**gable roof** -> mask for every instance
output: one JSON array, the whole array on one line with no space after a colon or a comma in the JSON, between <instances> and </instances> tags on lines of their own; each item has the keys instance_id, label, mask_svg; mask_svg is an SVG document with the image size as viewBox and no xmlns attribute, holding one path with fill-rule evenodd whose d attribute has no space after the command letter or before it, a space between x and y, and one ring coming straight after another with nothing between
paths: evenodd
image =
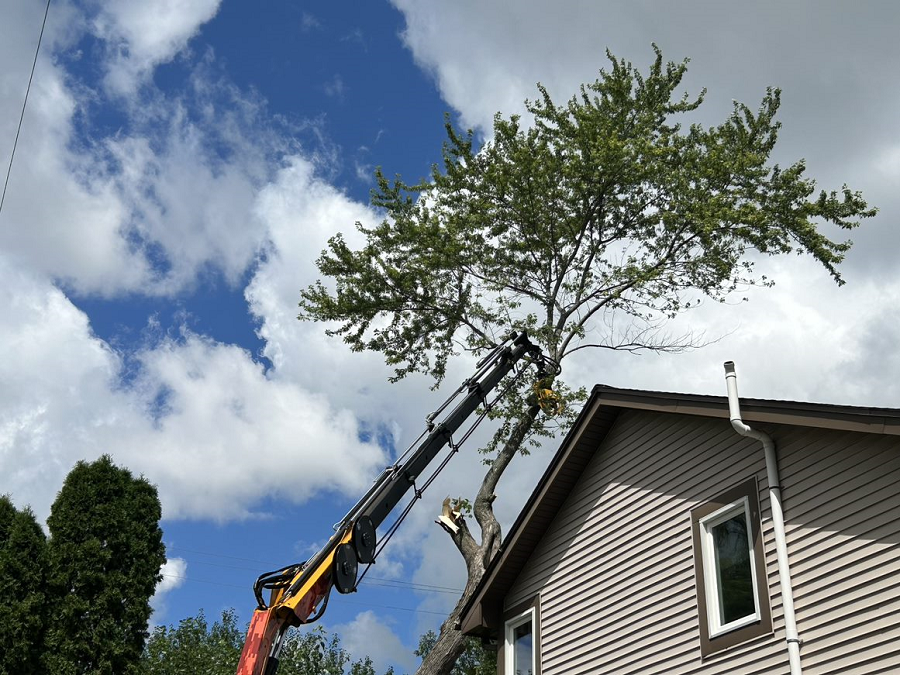
<instances>
[{"instance_id":1,"label":"gable roof","mask_svg":"<svg viewBox=\"0 0 900 675\"><path fill-rule=\"evenodd\" d=\"M596 385L582 411L526 503L461 615L462 632L474 635L487 635L500 625L500 614L504 598L593 455L611 428L621 410L630 409L730 419L727 397L614 388L606 385ZM744 422L778 424L892 435L900 435L900 410L893 409L741 398L741 411Z\"/></svg>"}]
</instances>

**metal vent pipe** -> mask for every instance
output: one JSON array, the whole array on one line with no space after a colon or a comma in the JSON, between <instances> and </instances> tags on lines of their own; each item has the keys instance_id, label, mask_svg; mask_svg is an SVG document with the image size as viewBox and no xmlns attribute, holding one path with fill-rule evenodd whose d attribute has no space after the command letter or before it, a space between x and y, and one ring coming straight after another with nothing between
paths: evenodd
<instances>
[{"instance_id":1,"label":"metal vent pipe","mask_svg":"<svg viewBox=\"0 0 900 675\"><path fill-rule=\"evenodd\" d=\"M735 366L731 360L724 364L731 424L739 434L759 440L763 444L768 482L769 495L779 574L779 578L785 627L785 636L789 657L791 675L802 675L800 656L801 641L798 633L795 615L785 532L780 481L774 441L768 434L751 428L742 421L737 385Z\"/></svg>"}]
</instances>

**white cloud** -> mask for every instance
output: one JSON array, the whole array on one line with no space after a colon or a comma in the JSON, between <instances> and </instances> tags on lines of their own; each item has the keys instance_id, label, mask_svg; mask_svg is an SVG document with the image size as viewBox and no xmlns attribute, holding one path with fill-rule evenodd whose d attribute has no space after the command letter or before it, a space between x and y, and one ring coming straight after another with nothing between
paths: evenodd
<instances>
[{"instance_id":1,"label":"white cloud","mask_svg":"<svg viewBox=\"0 0 900 675\"><path fill-rule=\"evenodd\" d=\"M418 63L433 74L445 100L462 114L464 123L489 130L494 112L520 112L523 98L536 96L535 82L541 81L558 97L572 96L580 83L593 80L599 68L608 66L605 49L643 66L651 60L650 42L657 42L668 59L692 58L688 88L710 87L709 106L727 111L731 99L758 101L767 85L785 87L785 100L797 108L815 104L819 114L805 119L805 130L816 131L832 126L842 129L844 137L856 131L846 122L855 118L865 100L865 116L889 122L893 117L884 96L896 103L897 91L887 92L878 84L888 81L900 49L889 37L898 15L896 6L870 4L853 11L837 1L800 0L787 7L776 0L748 4L687 1L669 5L643 0L624 3L586 3L575 0L562 0L550 6L538 0L504 0L488 3L466 0L450 3L419 3L412 0L391 0L407 19L403 39ZM839 107L849 114L836 119L822 112ZM829 142L842 143L836 134ZM833 96L838 89L846 96Z\"/></svg>"},{"instance_id":2,"label":"white cloud","mask_svg":"<svg viewBox=\"0 0 900 675\"><path fill-rule=\"evenodd\" d=\"M383 616L377 615L371 611L366 611L357 615L355 619L347 623L334 625L330 628L340 636L342 647L348 651L354 660L369 656L372 660L376 672L384 672L391 663L399 667L398 672L414 672L417 661L409 647L405 646L386 622Z\"/></svg>"},{"instance_id":3,"label":"white cloud","mask_svg":"<svg viewBox=\"0 0 900 675\"><path fill-rule=\"evenodd\" d=\"M0 259L0 351L15 357L0 361L0 464L3 468L0 491L11 494L16 503L30 503L39 517L43 519L68 470L80 459L91 460L104 453L158 485L166 517L202 517L220 521L249 516L258 500L274 495L298 503L323 490L360 491L387 460L376 444L360 442L357 419L345 410L334 410L325 398L297 384L270 378L245 350L187 333L180 339L167 338L137 354L141 366L135 383L121 386L122 358L91 333L87 318L51 283Z\"/></svg>"},{"instance_id":4,"label":"white cloud","mask_svg":"<svg viewBox=\"0 0 900 675\"><path fill-rule=\"evenodd\" d=\"M327 96L337 98L343 100L347 90L347 88L340 74L335 74L332 79L323 85L323 89Z\"/></svg>"},{"instance_id":5,"label":"white cloud","mask_svg":"<svg viewBox=\"0 0 900 675\"><path fill-rule=\"evenodd\" d=\"M353 224L358 221L370 225L377 223L377 215L369 208L353 200L318 177L316 163L295 155L288 160L273 182L261 190L254 212L255 217L266 224L271 247L245 292L251 311L260 320L259 335L265 340L264 355L276 365L275 378L308 383L338 405L355 410L364 419L374 420L385 419L389 411L398 411L398 401L406 401L413 391L427 390L429 383L419 380L388 386L387 379L391 373L379 355L368 353L351 353L340 338L327 338L322 325L297 321L297 308L301 290L318 278L315 261L330 236L340 231L351 245L358 246L363 241ZM408 413L422 420L426 411Z\"/></svg>"},{"instance_id":6,"label":"white cloud","mask_svg":"<svg viewBox=\"0 0 900 675\"><path fill-rule=\"evenodd\" d=\"M309 32L313 30L321 30L322 26L321 21L314 15L304 10L301 15L301 30L304 32Z\"/></svg>"},{"instance_id":7,"label":"white cloud","mask_svg":"<svg viewBox=\"0 0 900 675\"><path fill-rule=\"evenodd\" d=\"M164 125L150 136L141 129L132 134L118 135L95 147L80 147L73 133L71 120L79 104L62 83L61 74L48 67L33 95L29 126L23 134L3 214L4 225L0 238L5 252L33 268L59 279L78 292L110 296L136 291L148 294L173 294L188 287L209 270L219 270L230 284L236 282L258 254L265 241L265 228L251 216L256 191L266 178L267 134L260 132L256 146L237 127L247 121L225 118L191 120L178 100L155 106L168 112L154 123ZM214 155L211 146L228 149L227 158ZM153 258L163 258L164 266L149 262Z\"/></svg>"},{"instance_id":8,"label":"white cloud","mask_svg":"<svg viewBox=\"0 0 900 675\"><path fill-rule=\"evenodd\" d=\"M876 161L878 170L891 180L896 181L900 176L900 143L889 147L885 150L881 152Z\"/></svg>"},{"instance_id":9,"label":"white cloud","mask_svg":"<svg viewBox=\"0 0 900 675\"><path fill-rule=\"evenodd\" d=\"M78 459L92 460L104 452L104 448L85 444L85 437L97 426L103 425L116 411L105 406L116 396L112 392L120 365L118 357L105 345L91 335L87 317L73 306L60 291L36 275L27 272L0 256L0 351L10 357L0 360L0 424L0 491L10 493L18 503L30 503L41 520L47 517L51 500L62 485L62 479Z\"/></svg>"},{"instance_id":10,"label":"white cloud","mask_svg":"<svg viewBox=\"0 0 900 675\"><path fill-rule=\"evenodd\" d=\"M141 469L159 484L167 516L197 516L223 520L247 514L252 503L266 495L300 503L325 488L352 493L364 491L368 479L387 462L376 444L360 442L358 422L349 411L333 410L325 398L295 384L268 377L243 349L190 335L182 342L167 341L141 355L144 371L138 387L145 401L159 394L164 395L166 412L160 417L153 433L145 433L132 443L130 465Z\"/></svg>"},{"instance_id":11,"label":"white cloud","mask_svg":"<svg viewBox=\"0 0 900 675\"><path fill-rule=\"evenodd\" d=\"M3 227L0 231L0 244L7 255L18 259L32 268L66 279L83 288L133 287L150 273L147 261L129 249L123 234L127 213L111 184L99 176L95 163L89 158L72 151L69 146L72 141L72 119L80 105L66 86L64 73L50 64L50 58L41 58L29 100L27 119L22 130L2 216ZM13 116L5 105L6 109L0 129L5 139L14 136Z\"/></svg>"},{"instance_id":12,"label":"white cloud","mask_svg":"<svg viewBox=\"0 0 900 675\"><path fill-rule=\"evenodd\" d=\"M163 131L149 135L141 133L109 139L105 144L111 160L108 181L112 184L124 210L131 216L131 232L139 236L143 246L158 246L164 254L168 270L145 275L143 291L149 293L172 293L189 286L208 268L220 270L229 283L236 283L264 245L266 235L264 225L253 217L252 210L257 191L266 178L270 136L261 131L253 144L247 135L257 113L251 101L245 100L251 115L210 115L205 119L192 119L180 101L160 101L155 107L166 110L153 123L163 125ZM202 95L191 106L201 111L214 105Z\"/></svg>"},{"instance_id":13,"label":"white cloud","mask_svg":"<svg viewBox=\"0 0 900 675\"><path fill-rule=\"evenodd\" d=\"M106 42L109 55L107 66L107 84L113 92L122 95L130 94L151 75L155 67L174 58L198 32L201 26L213 18L218 10L221 0L147 0L140 2L125 0L109 0L98 5L100 10L93 22L94 34Z\"/></svg>"},{"instance_id":14,"label":"white cloud","mask_svg":"<svg viewBox=\"0 0 900 675\"><path fill-rule=\"evenodd\" d=\"M166 559L160 570L162 578L156 587L154 594L149 601L152 611L151 628L165 618L167 611L167 599L170 592L180 587L185 583L188 565L186 560L175 557Z\"/></svg>"},{"instance_id":15,"label":"white cloud","mask_svg":"<svg viewBox=\"0 0 900 675\"><path fill-rule=\"evenodd\" d=\"M187 568L187 561L181 558L176 557L167 559L160 570L163 577L158 584L154 595L154 599L158 598L167 593L183 585L186 576Z\"/></svg>"},{"instance_id":16,"label":"white cloud","mask_svg":"<svg viewBox=\"0 0 900 675\"><path fill-rule=\"evenodd\" d=\"M67 73L57 55L68 56L86 18L67 4L54 14L38 64L2 216L0 243L6 255L39 272L63 282L66 288L81 294L112 296L133 292L154 295L179 293L210 272L222 273L227 283L236 283L261 250L267 238L264 225L253 218L252 209L257 190L265 184L281 153L295 142L289 137L297 128L276 130L277 125L267 118L263 102L228 83L208 58L196 63L184 91L166 95L148 88L128 99L128 105L118 110L127 120L118 131L105 137L84 137L83 120L109 101ZM39 16L29 16L21 3L13 3L20 13L0 26L0 56L5 59L0 78L0 149L8 157L30 64L21 55L28 52L25 26L39 28ZM161 37L182 35L216 7L179 2L180 11L160 6L159 26L151 20L143 52L160 56L179 41ZM153 3L118 3L107 5L100 14L117 26L121 23L137 33ZM64 19L73 27L64 29L56 24Z\"/></svg>"}]
</instances>

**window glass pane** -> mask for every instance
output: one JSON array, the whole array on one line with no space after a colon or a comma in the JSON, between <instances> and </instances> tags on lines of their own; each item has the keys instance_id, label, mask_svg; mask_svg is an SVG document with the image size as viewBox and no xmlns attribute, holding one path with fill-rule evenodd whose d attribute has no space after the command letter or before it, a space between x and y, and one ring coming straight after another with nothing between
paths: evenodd
<instances>
[{"instance_id":1,"label":"window glass pane","mask_svg":"<svg viewBox=\"0 0 900 675\"><path fill-rule=\"evenodd\" d=\"M532 624L530 620L513 629L513 673L516 675L533 675Z\"/></svg>"},{"instance_id":2,"label":"window glass pane","mask_svg":"<svg viewBox=\"0 0 900 675\"><path fill-rule=\"evenodd\" d=\"M755 608L746 513L741 512L730 519L711 528L715 554L715 562L719 602L720 624L724 625L756 613Z\"/></svg>"}]
</instances>

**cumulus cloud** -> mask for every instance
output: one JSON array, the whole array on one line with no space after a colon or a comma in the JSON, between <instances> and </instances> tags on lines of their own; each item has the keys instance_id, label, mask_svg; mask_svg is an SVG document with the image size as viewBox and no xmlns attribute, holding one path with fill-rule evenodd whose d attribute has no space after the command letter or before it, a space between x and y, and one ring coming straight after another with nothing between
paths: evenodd
<instances>
[{"instance_id":1,"label":"cumulus cloud","mask_svg":"<svg viewBox=\"0 0 900 675\"><path fill-rule=\"evenodd\" d=\"M186 580L188 562L181 558L173 557L166 560L160 570L162 578L149 602L153 612L152 617L152 623L156 624L165 617L167 608L166 603L167 597L170 592L182 586Z\"/></svg>"},{"instance_id":2,"label":"cumulus cloud","mask_svg":"<svg viewBox=\"0 0 900 675\"><path fill-rule=\"evenodd\" d=\"M412 650L403 643L386 622L384 616L377 615L371 611L366 611L357 615L355 619L347 623L334 625L330 628L340 636L342 646L352 655L354 660L369 656L372 660L375 672L385 672L390 664L399 667L399 672L414 672L417 660L412 654Z\"/></svg>"},{"instance_id":3,"label":"cumulus cloud","mask_svg":"<svg viewBox=\"0 0 900 675\"><path fill-rule=\"evenodd\" d=\"M100 4L98 13L91 24L95 35L105 41L109 53L106 82L112 91L121 95L130 94L151 75L155 67L172 59L185 48L190 39L196 35L202 25L212 19L218 11L221 0L149 0L141 2L132 2L128 0L111 0Z\"/></svg>"},{"instance_id":4,"label":"cumulus cloud","mask_svg":"<svg viewBox=\"0 0 900 675\"><path fill-rule=\"evenodd\" d=\"M353 200L321 178L316 162L296 155L290 158L271 183L261 190L254 208L254 216L266 224L270 247L245 291L250 309L260 322L258 333L265 342L263 355L276 365L274 378L312 383L331 400L356 411L365 419L389 419L388 411L398 411L398 401L406 401L417 389L421 400L421 390L427 390L429 383L417 378L389 388L390 396L385 396L389 371L380 356L372 353L351 353L339 338L327 338L322 326L297 321L297 306L301 290L319 277L314 262L332 234L341 231L350 245L358 246L363 242L353 223L374 224L379 217L372 209ZM410 411L400 417L407 431L411 422L410 413L423 420L426 410L417 413ZM347 377L334 377L335 372L347 373Z\"/></svg>"},{"instance_id":5,"label":"cumulus cloud","mask_svg":"<svg viewBox=\"0 0 900 675\"><path fill-rule=\"evenodd\" d=\"M285 141L265 129L263 104L219 81L202 65L193 76L191 90L182 97L153 99L141 114L148 119L136 121L134 132L106 139L102 153L94 153L124 211L131 217L124 235L143 255L163 258L163 266L157 265L143 280L143 293L172 294L191 286L207 269L218 270L229 283L235 284L265 245L265 227L252 213L257 191L264 185Z\"/></svg>"},{"instance_id":6,"label":"cumulus cloud","mask_svg":"<svg viewBox=\"0 0 900 675\"><path fill-rule=\"evenodd\" d=\"M88 157L73 151L70 146L73 139L72 119L79 107L78 101L66 85L64 73L45 57L40 60L29 101L28 116L21 135L2 217L4 227L0 231L0 244L7 255L18 259L31 268L53 274L84 288L132 287L148 276L151 268L145 259L131 250L123 234L127 213L113 186L97 174L96 164ZM0 129L5 140L14 136L14 117L7 104ZM21 101L22 91L15 96L3 96L4 101Z\"/></svg>"},{"instance_id":7,"label":"cumulus cloud","mask_svg":"<svg viewBox=\"0 0 900 675\"><path fill-rule=\"evenodd\" d=\"M53 52L74 41L55 27L39 62L2 217L1 244L6 255L41 273L61 281L69 291L110 297L135 292L152 295L176 294L190 288L205 275L220 274L228 284L236 284L266 244L266 229L252 212L257 191L267 182L285 151L297 149L296 134L313 129L310 125L281 126L268 117L262 99L240 91L226 80L209 57L196 62L184 88L167 94L148 89L132 97L130 105L118 108L126 123L112 135L85 135L83 120L98 103L110 104L103 94L72 78ZM18 21L0 26L0 56L11 57L0 75L0 150L9 150L28 73L22 27L35 20L24 11ZM130 8L134 3L115 3L103 11L122 14L126 22L137 22ZM65 19L74 11L64 6Z\"/></svg>"},{"instance_id":8,"label":"cumulus cloud","mask_svg":"<svg viewBox=\"0 0 900 675\"><path fill-rule=\"evenodd\" d=\"M299 502L324 489L361 493L370 477L387 462L377 444L361 442L356 417L348 411L333 410L326 399L293 383L270 379L244 349L189 335L181 342L167 342L141 355L144 373L138 386L145 400L164 400L164 411L155 424L156 433L146 434L133 445L131 465L139 467L159 482L168 516L190 515L222 520L247 514L249 505L266 495Z\"/></svg>"},{"instance_id":9,"label":"cumulus cloud","mask_svg":"<svg viewBox=\"0 0 900 675\"><path fill-rule=\"evenodd\" d=\"M158 598L170 591L183 585L187 569L187 563L184 559L175 557L176 558L168 558L159 571L163 578L158 584L153 598Z\"/></svg>"},{"instance_id":10,"label":"cumulus cloud","mask_svg":"<svg viewBox=\"0 0 900 675\"><path fill-rule=\"evenodd\" d=\"M50 282L0 259L0 350L13 357L0 361L0 465L3 469L0 489L20 503L30 502L39 517L46 517L53 498L67 472L80 459L92 460L104 452L158 485L166 517L204 517L219 521L251 515L256 503L271 494L298 503L323 490L360 491L387 460L377 444L359 441L360 429L354 414L333 408L325 398L293 382L272 380L245 350L188 333L147 346L134 357L141 363L135 381L122 385L123 358L90 332L89 320Z\"/></svg>"}]
</instances>

